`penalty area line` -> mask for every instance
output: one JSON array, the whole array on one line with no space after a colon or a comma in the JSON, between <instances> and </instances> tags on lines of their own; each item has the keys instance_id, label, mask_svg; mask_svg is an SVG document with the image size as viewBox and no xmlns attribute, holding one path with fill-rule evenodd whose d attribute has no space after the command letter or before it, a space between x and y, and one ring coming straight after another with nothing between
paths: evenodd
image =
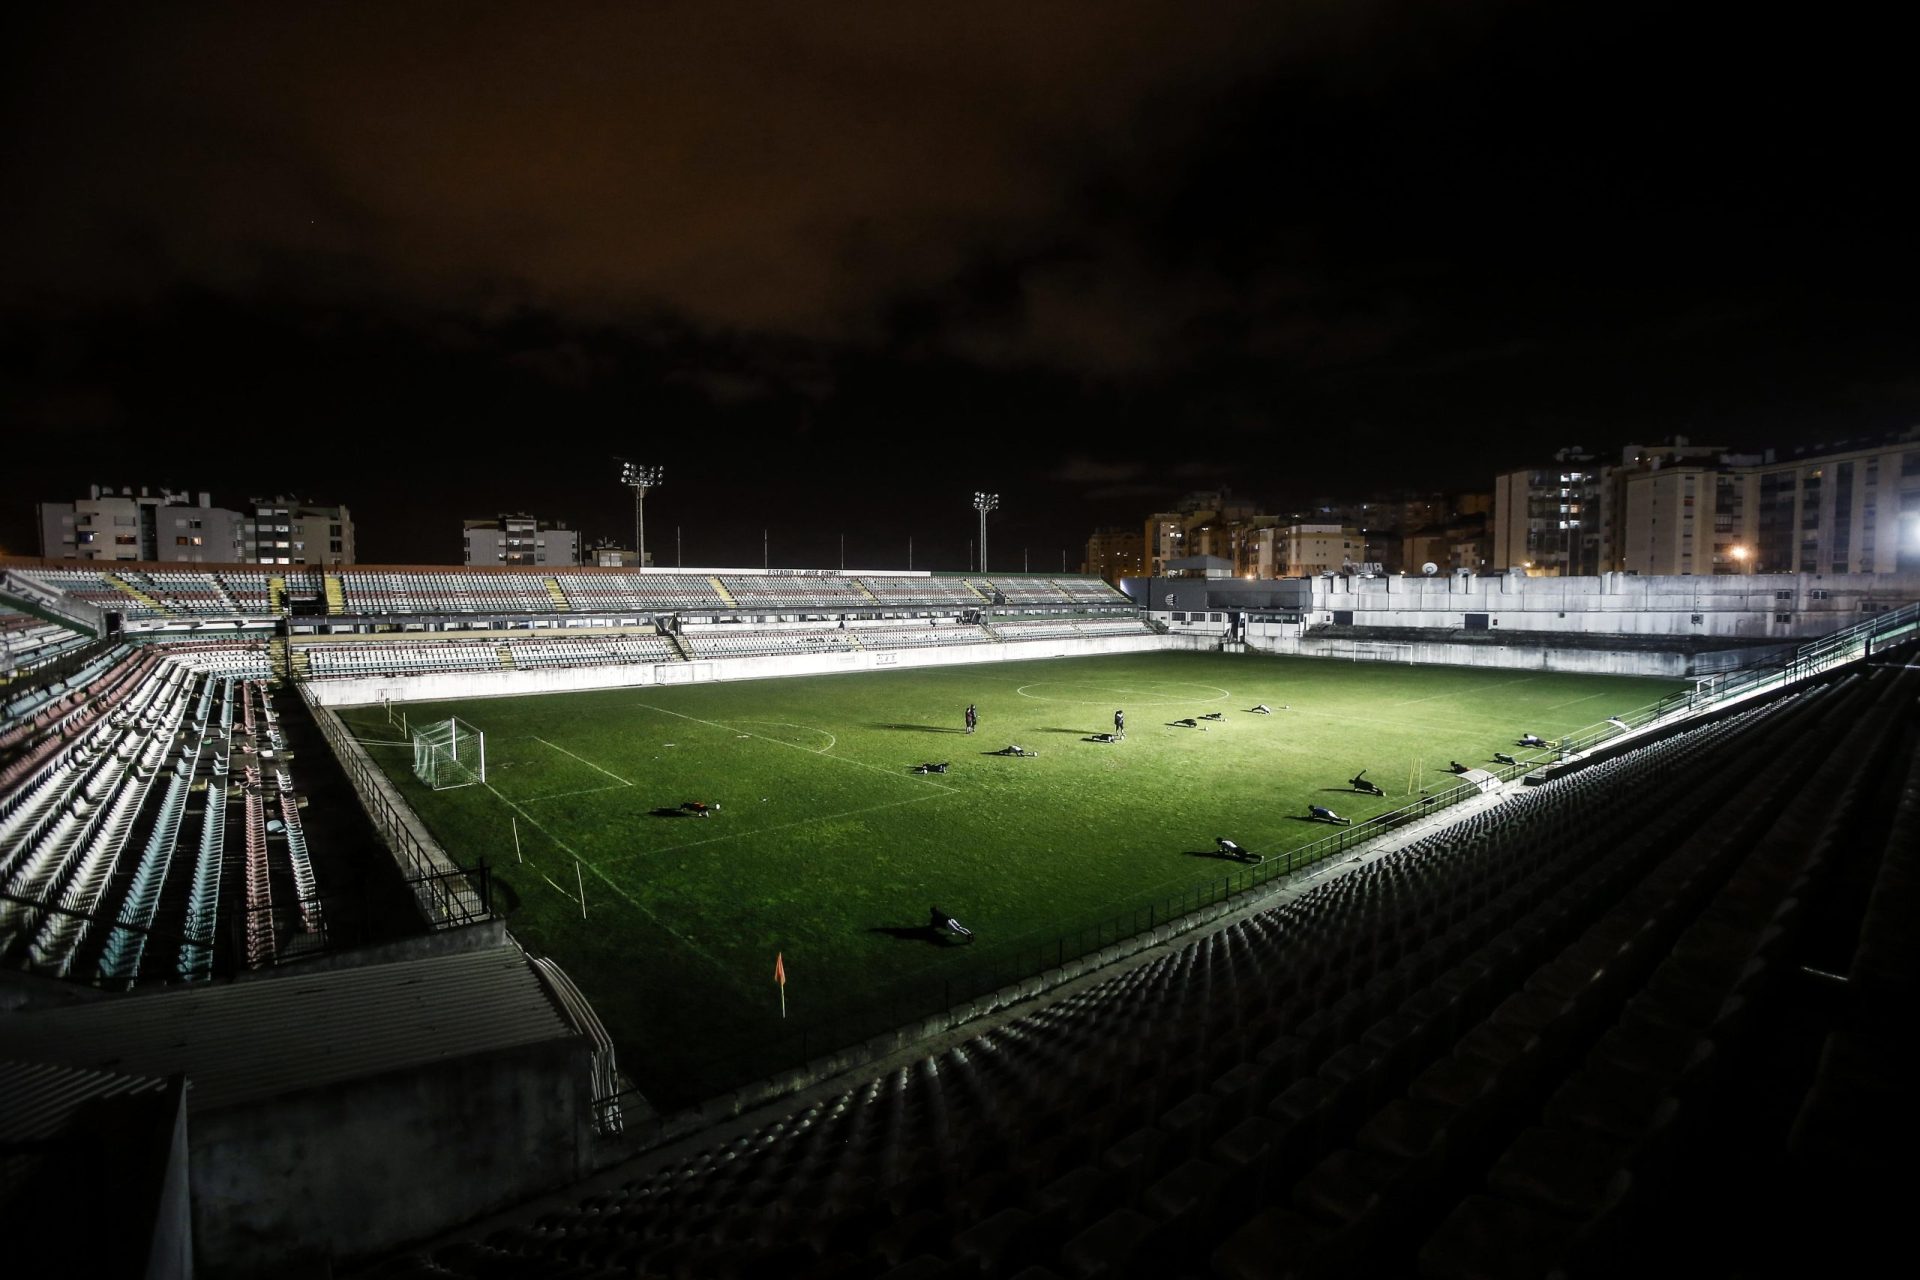
<instances>
[{"instance_id":1,"label":"penalty area line","mask_svg":"<svg viewBox=\"0 0 1920 1280\"><path fill-rule=\"evenodd\" d=\"M897 776L895 770L823 751L817 751L767 735L746 731L745 736L816 756L825 758L892 777ZM695 723L737 734L743 733L742 727L708 720L643 702L634 704L642 708ZM949 792L958 792L959 788L934 782L929 778L922 777L919 782ZM781 722L758 722L763 723L785 723Z\"/></svg>"},{"instance_id":2,"label":"penalty area line","mask_svg":"<svg viewBox=\"0 0 1920 1280\"><path fill-rule=\"evenodd\" d=\"M759 836L825 822L835 821L891 808L941 799L939 795L921 795L855 810L832 814L824 814L766 827L757 827L750 831L734 832L680 844L615 856L609 860L609 865L625 865L632 861L685 851L707 845Z\"/></svg>"},{"instance_id":3,"label":"penalty area line","mask_svg":"<svg viewBox=\"0 0 1920 1280\"><path fill-rule=\"evenodd\" d=\"M534 740L566 755L609 777L613 778L622 785L632 787L633 783L581 756L567 749L535 735Z\"/></svg>"},{"instance_id":4,"label":"penalty area line","mask_svg":"<svg viewBox=\"0 0 1920 1280\"><path fill-rule=\"evenodd\" d=\"M503 795L489 783L481 783L495 796L528 820L529 824L538 830L637 911L665 933L673 937L691 952L701 957L734 989L744 991L737 977L714 956L685 935L672 927L607 876L592 862L586 859L542 824L517 803ZM554 883L541 871L542 878Z\"/></svg>"}]
</instances>

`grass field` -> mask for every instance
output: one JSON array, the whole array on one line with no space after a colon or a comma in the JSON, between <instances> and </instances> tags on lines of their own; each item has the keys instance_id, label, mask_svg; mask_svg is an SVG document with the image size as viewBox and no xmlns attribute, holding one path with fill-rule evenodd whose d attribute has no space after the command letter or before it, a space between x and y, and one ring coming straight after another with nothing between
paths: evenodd
<instances>
[{"instance_id":1,"label":"grass field","mask_svg":"<svg viewBox=\"0 0 1920 1280\"><path fill-rule=\"evenodd\" d=\"M412 779L410 754L380 708L350 709L344 717L455 858L488 862L515 935L568 967L620 1044L623 1067L657 1103L682 1103L794 1061L874 1017L931 1013L944 991L1076 930L1221 880L1225 863L1209 855L1217 834L1269 855L1313 841L1329 829L1304 817L1311 802L1359 820L1449 784L1448 763L1488 764L1525 730L1553 738L1672 693L1673 681L1168 652L408 706L412 725L456 714L487 733L487 785L432 793ZM949 946L923 930L930 903L941 903L979 934L975 946ZM1127 741L1107 746L1085 738L1111 728L1115 708L1127 711ZM1388 796L1354 795L1344 781L1364 767ZM689 799L719 804L712 818L665 816ZM789 978L785 1021L772 973L779 952ZM1217 710L1227 718L1200 731L1171 722ZM951 761L945 776L909 772L920 761ZM1031 759L987 754L1012 742L1038 753ZM978 704L980 732L963 734L962 709Z\"/></svg>"}]
</instances>

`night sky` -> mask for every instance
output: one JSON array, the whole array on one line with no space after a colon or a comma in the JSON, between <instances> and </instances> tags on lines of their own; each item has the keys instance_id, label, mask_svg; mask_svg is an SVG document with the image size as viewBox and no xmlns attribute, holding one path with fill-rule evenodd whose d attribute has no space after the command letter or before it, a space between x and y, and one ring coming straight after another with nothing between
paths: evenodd
<instances>
[{"instance_id":1,"label":"night sky","mask_svg":"<svg viewBox=\"0 0 1920 1280\"><path fill-rule=\"evenodd\" d=\"M647 499L649 545L670 565L676 526L687 565L760 564L763 527L775 566L834 567L894 566L962 567L981 486L1003 493L990 536L994 568L1075 566L1095 524L1138 522L1188 489L1222 486L1275 507L1411 487L1474 486L1571 443L1600 448L1675 434L1748 447L1840 440L1920 423L1920 277L1910 196L1915 114L1905 38L1843 7L1491 2L713 3L13 5L0 20L0 432L0 547L33 554L32 502L75 497L90 482L213 489L217 502L288 490L354 508L363 562L458 562L460 518L517 509L630 541L632 510L615 455L664 464L668 482Z\"/></svg>"}]
</instances>

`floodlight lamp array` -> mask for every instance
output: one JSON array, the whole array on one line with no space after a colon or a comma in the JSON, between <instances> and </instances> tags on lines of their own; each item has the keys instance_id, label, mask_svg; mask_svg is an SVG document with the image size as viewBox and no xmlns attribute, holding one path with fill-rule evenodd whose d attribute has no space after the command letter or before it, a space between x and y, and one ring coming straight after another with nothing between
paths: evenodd
<instances>
[{"instance_id":1,"label":"floodlight lamp array","mask_svg":"<svg viewBox=\"0 0 1920 1280\"><path fill-rule=\"evenodd\" d=\"M973 503L975 509L983 513L998 509L999 502L999 494L978 491L974 494Z\"/></svg>"}]
</instances>

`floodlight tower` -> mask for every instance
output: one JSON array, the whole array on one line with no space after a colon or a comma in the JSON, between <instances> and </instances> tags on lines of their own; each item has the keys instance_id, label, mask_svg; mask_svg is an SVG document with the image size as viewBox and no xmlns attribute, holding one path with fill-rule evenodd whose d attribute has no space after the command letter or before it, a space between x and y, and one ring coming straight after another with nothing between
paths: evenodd
<instances>
[{"instance_id":1,"label":"floodlight tower","mask_svg":"<svg viewBox=\"0 0 1920 1280\"><path fill-rule=\"evenodd\" d=\"M987 573L987 551L986 528L988 512L995 510L999 505L1000 498L998 494L976 491L973 500L974 508L978 511L980 520L979 557L979 573Z\"/></svg>"},{"instance_id":2,"label":"floodlight tower","mask_svg":"<svg viewBox=\"0 0 1920 1280\"><path fill-rule=\"evenodd\" d=\"M634 490L636 502L636 567L645 569L643 508L645 492L650 488L659 486L663 482L664 468L658 465L642 465L627 461L623 463L621 483Z\"/></svg>"}]
</instances>

